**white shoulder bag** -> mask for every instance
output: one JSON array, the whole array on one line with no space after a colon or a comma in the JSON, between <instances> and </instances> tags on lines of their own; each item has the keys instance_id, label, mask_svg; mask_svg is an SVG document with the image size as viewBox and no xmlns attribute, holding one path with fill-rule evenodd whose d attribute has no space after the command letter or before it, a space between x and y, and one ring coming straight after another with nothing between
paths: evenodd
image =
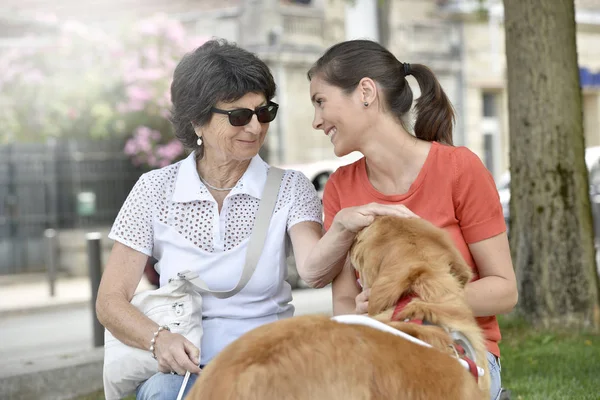
<instances>
[{"instance_id":1,"label":"white shoulder bag","mask_svg":"<svg viewBox=\"0 0 600 400\"><path fill-rule=\"evenodd\" d=\"M163 287L138 293L131 299L131 304L160 326L167 325L173 333L181 334L201 350L202 328L202 293L209 294L221 299L233 296L245 287L254 272L263 249L266 236L277 198L284 170L270 166L253 229L249 240L245 263L239 282L233 289L226 291L211 291L199 277L197 273L186 270L180 272ZM105 330L105 350L103 376L105 396L107 400L117 400L132 394L140 384L158 372L158 362L152 356L151 351L132 347L124 344L114 337L109 331Z\"/></svg>"}]
</instances>

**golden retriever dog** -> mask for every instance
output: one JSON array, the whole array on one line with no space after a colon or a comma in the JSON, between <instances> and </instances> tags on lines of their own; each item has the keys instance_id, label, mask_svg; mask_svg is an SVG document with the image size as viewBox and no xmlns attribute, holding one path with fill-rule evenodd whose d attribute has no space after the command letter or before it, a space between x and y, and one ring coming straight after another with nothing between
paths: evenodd
<instances>
[{"instance_id":1,"label":"golden retriever dog","mask_svg":"<svg viewBox=\"0 0 600 400\"><path fill-rule=\"evenodd\" d=\"M358 233L350 251L350 259L364 287L371 287L368 315L390 327L405 332L431 345L427 347L370 326L342 323L325 316L305 316L286 319L262 326L247 333L228 346L205 367L186 399L195 400L365 400L388 399L423 400L436 399L489 399L489 379L484 338L464 298L464 286L472 277L471 271L447 234L425 220L378 217L372 224ZM484 375L478 379L476 370L466 368L456 359L463 354L463 347L467 347L475 363L484 370ZM460 342L454 342L451 332L460 332Z\"/></svg>"}]
</instances>

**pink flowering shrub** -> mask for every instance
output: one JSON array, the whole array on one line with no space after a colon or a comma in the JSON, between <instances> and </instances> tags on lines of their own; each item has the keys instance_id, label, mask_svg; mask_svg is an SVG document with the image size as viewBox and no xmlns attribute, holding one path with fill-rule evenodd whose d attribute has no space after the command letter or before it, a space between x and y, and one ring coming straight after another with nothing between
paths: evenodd
<instances>
[{"instance_id":1,"label":"pink flowering shrub","mask_svg":"<svg viewBox=\"0 0 600 400\"><path fill-rule=\"evenodd\" d=\"M127 140L124 150L126 154L130 156L134 164L139 166L143 165L151 167L163 167L172 163L173 161L182 157L184 153L184 148L180 141L176 139L172 139L165 143L160 132L149 128L145 126L139 126L134 132L133 137Z\"/></svg>"},{"instance_id":2,"label":"pink flowering shrub","mask_svg":"<svg viewBox=\"0 0 600 400\"><path fill-rule=\"evenodd\" d=\"M54 33L29 37L20 45L0 53L0 127L0 143L11 141L40 141L47 137L120 137L126 141L124 151L135 164L151 168L167 165L183 157L184 149L174 136L168 118L171 105L169 89L174 68L183 55L203 43L205 39L189 37L181 23L162 15L124 26L120 31L105 31L72 21L62 22L51 16L41 17L39 22Z\"/></svg>"}]
</instances>

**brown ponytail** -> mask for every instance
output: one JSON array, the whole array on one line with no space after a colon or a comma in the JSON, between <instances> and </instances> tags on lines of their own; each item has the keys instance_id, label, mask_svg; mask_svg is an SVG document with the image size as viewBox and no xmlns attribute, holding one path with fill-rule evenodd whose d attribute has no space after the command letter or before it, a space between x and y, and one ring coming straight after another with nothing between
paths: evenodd
<instances>
[{"instance_id":1,"label":"brown ponytail","mask_svg":"<svg viewBox=\"0 0 600 400\"><path fill-rule=\"evenodd\" d=\"M418 64L410 64L410 74L415 78L419 85L421 91L421 95L416 101L415 107L417 116L414 128L415 136L420 139L428 141L436 141L451 145L453 144L452 135L455 118L454 109L434 74L429 68L424 65Z\"/></svg>"},{"instance_id":2,"label":"brown ponytail","mask_svg":"<svg viewBox=\"0 0 600 400\"><path fill-rule=\"evenodd\" d=\"M354 90L362 78L369 77L378 83L383 93L384 106L403 124L404 118L411 108L413 99L412 91L406 79L406 75L413 75L420 86L421 96L417 99L415 108L417 116L414 131L417 138L428 141L437 141L445 144L452 145L452 132L454 121L454 111L451 104L432 71L424 65L416 64L400 63L393 54L376 42L365 40L353 40L335 44L321 57L316 62L308 72L309 81L317 74L330 84L338 87L349 93Z\"/></svg>"}]
</instances>

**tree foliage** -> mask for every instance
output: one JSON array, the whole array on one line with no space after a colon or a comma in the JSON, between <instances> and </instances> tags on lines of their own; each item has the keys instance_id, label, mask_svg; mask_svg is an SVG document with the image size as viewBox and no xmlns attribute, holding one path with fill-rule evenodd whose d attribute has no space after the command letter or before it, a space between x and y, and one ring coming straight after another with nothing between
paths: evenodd
<instances>
[{"instance_id":1,"label":"tree foliage","mask_svg":"<svg viewBox=\"0 0 600 400\"><path fill-rule=\"evenodd\" d=\"M39 141L49 137L66 137L70 138L115 136L132 137L125 149L136 162L154 167L167 164L183 154L183 147L174 139L168 119L170 104L169 88L174 67L182 56L202 43L204 39L190 37L180 23L163 15L156 16L120 27L92 27L73 21L59 21L51 17L40 20L55 33L27 37L25 46L14 47L0 53L0 119L0 143L11 141Z\"/></svg>"}]
</instances>

